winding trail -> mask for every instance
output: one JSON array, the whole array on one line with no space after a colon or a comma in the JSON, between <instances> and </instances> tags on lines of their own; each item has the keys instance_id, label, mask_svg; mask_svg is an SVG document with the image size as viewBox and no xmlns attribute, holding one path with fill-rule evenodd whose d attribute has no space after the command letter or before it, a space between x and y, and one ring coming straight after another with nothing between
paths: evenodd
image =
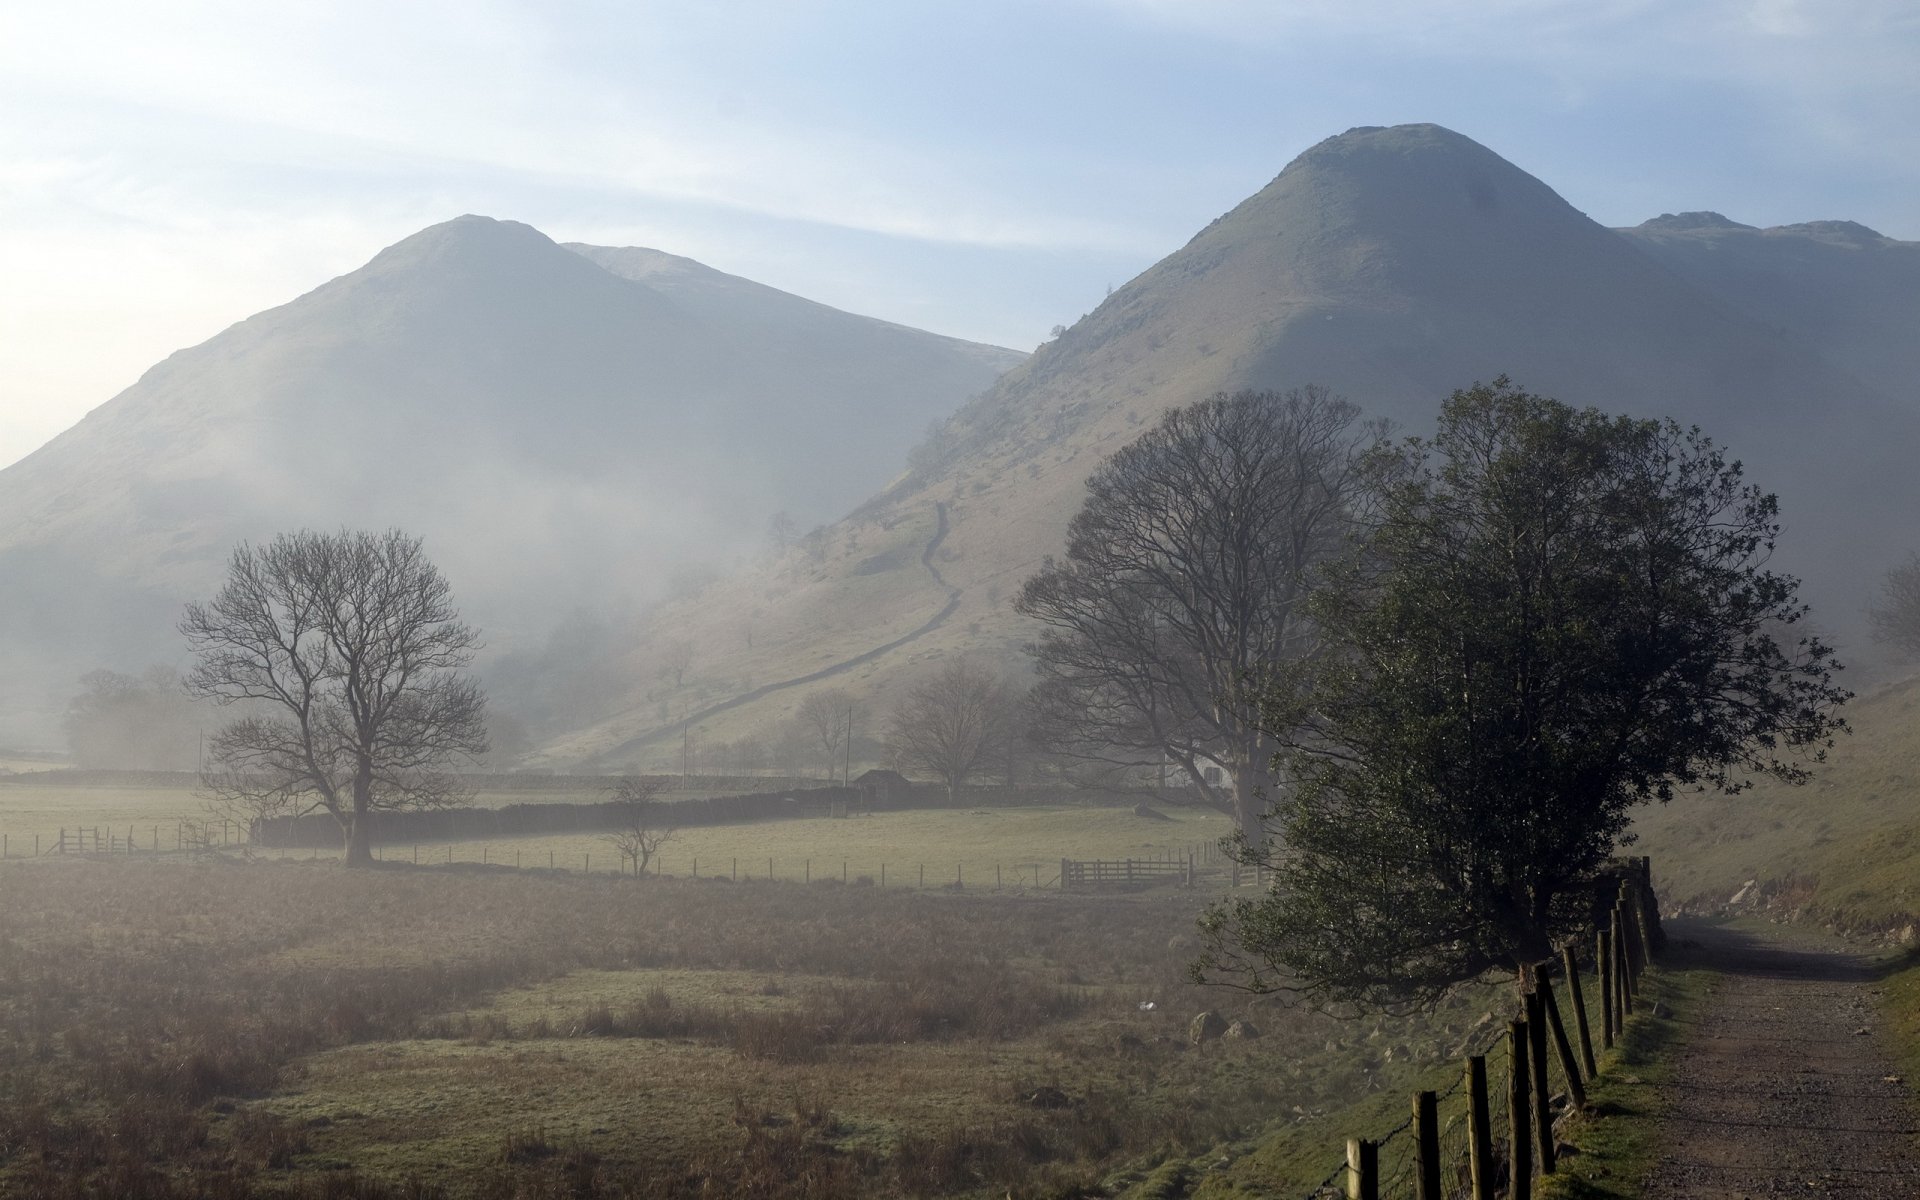
<instances>
[{"instance_id":1,"label":"winding trail","mask_svg":"<svg viewBox=\"0 0 1920 1200\"><path fill-rule=\"evenodd\" d=\"M1790 1195L1910 1200L1920 1196L1920 1106L1890 1057L1873 994L1885 968L1812 932L1780 930L1754 934L1699 922L1674 921L1669 931L1692 943L1691 960L1722 975L1675 1065L1674 1083L1663 1089L1664 1126L1656 1164L1642 1194L1650 1200L1729 1200Z\"/></svg>"},{"instance_id":2,"label":"winding trail","mask_svg":"<svg viewBox=\"0 0 1920 1200\"><path fill-rule=\"evenodd\" d=\"M935 502L937 528L920 555L920 564L938 587L947 593L946 603L933 617L905 635L856 655L803 675L769 683L698 710L677 720L629 738L618 746L597 756L600 760L616 759L657 739L680 731L699 722L786 689L811 684L858 667L919 639L943 625L959 607L963 590L950 586L934 564L934 557L949 532L947 504Z\"/></svg>"}]
</instances>

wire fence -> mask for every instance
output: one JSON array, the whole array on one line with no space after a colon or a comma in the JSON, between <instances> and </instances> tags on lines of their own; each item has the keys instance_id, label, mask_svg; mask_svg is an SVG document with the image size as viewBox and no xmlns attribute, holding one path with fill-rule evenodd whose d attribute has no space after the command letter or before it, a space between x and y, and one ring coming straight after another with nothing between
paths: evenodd
<instances>
[{"instance_id":1,"label":"wire fence","mask_svg":"<svg viewBox=\"0 0 1920 1200\"><path fill-rule=\"evenodd\" d=\"M1570 945L1559 960L1535 965L1515 1019L1503 1027L1497 1021L1479 1049L1462 1053L1468 1063L1449 1088L1415 1094L1408 1119L1372 1138L1350 1140L1346 1155L1302 1195L1302 1200L1487 1200L1498 1194L1516 1200L1531 1195L1532 1176L1553 1171L1558 1116L1576 1107L1586 1084L1612 1062L1595 1055L1613 1044L1618 1023L1637 1009L1639 976L1663 941L1648 859L1629 859L1616 874L1620 896L1586 945ZM1476 1139L1472 1114L1477 1105L1486 1113L1483 1135ZM1553 970L1562 963L1557 989L1567 1006L1559 1007ZM1581 956L1590 945L1594 953L1584 965ZM1598 1033L1588 1014L1600 1015Z\"/></svg>"}]
</instances>

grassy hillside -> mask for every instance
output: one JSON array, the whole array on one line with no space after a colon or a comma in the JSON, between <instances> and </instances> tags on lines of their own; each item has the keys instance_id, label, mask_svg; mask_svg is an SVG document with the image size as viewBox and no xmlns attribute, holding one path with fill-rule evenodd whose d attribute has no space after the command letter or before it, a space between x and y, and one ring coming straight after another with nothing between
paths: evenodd
<instances>
[{"instance_id":1,"label":"grassy hillside","mask_svg":"<svg viewBox=\"0 0 1920 1200\"><path fill-rule=\"evenodd\" d=\"M1171 408L1226 390L1325 384L1410 433L1424 430L1449 391L1506 372L1525 386L1573 402L1697 423L1747 464L1756 483L1779 494L1799 536L1781 550L1791 570L1821 582L1821 607L1852 614L1864 580L1899 551L1899 523L1872 517L1909 508L1916 489L1905 448L1920 437L1914 413L1821 356L1824 343L1748 316L1649 256L1642 242L1596 225L1540 181L1470 140L1432 125L1354 130L1309 149L1269 184L1109 297L960 411L912 457L913 469L801 552L761 565L652 614L647 629L700 646L685 702L646 679L630 684L591 725L546 741L538 761L554 764L653 762L672 754L685 718L723 697L798 678L912 634L911 639L818 685L848 688L877 713L942 658L971 653L1023 672L1022 646L1034 631L1010 606L1022 582L1060 549L1090 472ZM695 723L696 735L717 741L772 733L814 683L767 693ZM1820 398L1821 421L1808 423L1809 396ZM1840 279L1867 259L1836 260Z\"/></svg>"},{"instance_id":2,"label":"grassy hillside","mask_svg":"<svg viewBox=\"0 0 1920 1200\"><path fill-rule=\"evenodd\" d=\"M1848 707L1854 734L1842 739L1809 783L1799 788L1761 781L1748 793L1733 797L1681 796L1669 805L1646 811L1636 824L1642 852L1652 855L1657 885L1668 906L1708 907L1729 903L1751 881L1753 885L1741 904L1764 904L1773 912L1812 918L1861 933L1898 932L1920 917L1920 714L1920 677L1912 677L1865 695Z\"/></svg>"}]
</instances>

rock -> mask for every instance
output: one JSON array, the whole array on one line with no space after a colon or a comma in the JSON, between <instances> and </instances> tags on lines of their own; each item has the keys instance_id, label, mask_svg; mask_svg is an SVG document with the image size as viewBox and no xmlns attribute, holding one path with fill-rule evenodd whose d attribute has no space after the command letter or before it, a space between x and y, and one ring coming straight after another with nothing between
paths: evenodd
<instances>
[{"instance_id":1,"label":"rock","mask_svg":"<svg viewBox=\"0 0 1920 1200\"><path fill-rule=\"evenodd\" d=\"M1729 904L1736 907L1746 902L1752 897L1757 886L1757 881L1749 879L1730 899Z\"/></svg>"},{"instance_id":2,"label":"rock","mask_svg":"<svg viewBox=\"0 0 1920 1200\"><path fill-rule=\"evenodd\" d=\"M1191 1043L1196 1044L1222 1037L1229 1027L1229 1023L1219 1013L1209 1010L1196 1015L1189 1024L1188 1036Z\"/></svg>"},{"instance_id":3,"label":"rock","mask_svg":"<svg viewBox=\"0 0 1920 1200\"><path fill-rule=\"evenodd\" d=\"M1259 1038L1261 1034L1257 1027L1247 1020L1235 1020L1227 1028L1223 1036L1229 1039L1250 1040Z\"/></svg>"},{"instance_id":4,"label":"rock","mask_svg":"<svg viewBox=\"0 0 1920 1200\"><path fill-rule=\"evenodd\" d=\"M1023 1095L1022 1102L1032 1107L1043 1109L1056 1109L1068 1107L1071 1102L1069 1097L1062 1091L1056 1088L1043 1086Z\"/></svg>"},{"instance_id":5,"label":"rock","mask_svg":"<svg viewBox=\"0 0 1920 1200\"><path fill-rule=\"evenodd\" d=\"M1143 803L1134 806L1133 812L1136 816L1161 821L1169 821L1171 818Z\"/></svg>"}]
</instances>

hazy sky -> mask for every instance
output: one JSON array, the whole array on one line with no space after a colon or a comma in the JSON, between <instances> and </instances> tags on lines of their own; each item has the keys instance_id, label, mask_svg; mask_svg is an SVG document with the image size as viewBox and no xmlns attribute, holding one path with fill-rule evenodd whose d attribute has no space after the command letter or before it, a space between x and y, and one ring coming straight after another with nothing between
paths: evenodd
<instances>
[{"instance_id":1,"label":"hazy sky","mask_svg":"<svg viewBox=\"0 0 1920 1200\"><path fill-rule=\"evenodd\" d=\"M1307 145L1355 125L1434 120L1484 142L1607 224L1631 224L1662 212L1711 207L1753 224L1849 217L1901 238L1920 238L1920 7L1911 0L965 0L687 0L526 3L323 0L0 1L0 465L27 453L169 353L355 267L413 230L466 211L528 221L558 239L655 246L858 312L1026 349L1260 186Z\"/></svg>"}]
</instances>

